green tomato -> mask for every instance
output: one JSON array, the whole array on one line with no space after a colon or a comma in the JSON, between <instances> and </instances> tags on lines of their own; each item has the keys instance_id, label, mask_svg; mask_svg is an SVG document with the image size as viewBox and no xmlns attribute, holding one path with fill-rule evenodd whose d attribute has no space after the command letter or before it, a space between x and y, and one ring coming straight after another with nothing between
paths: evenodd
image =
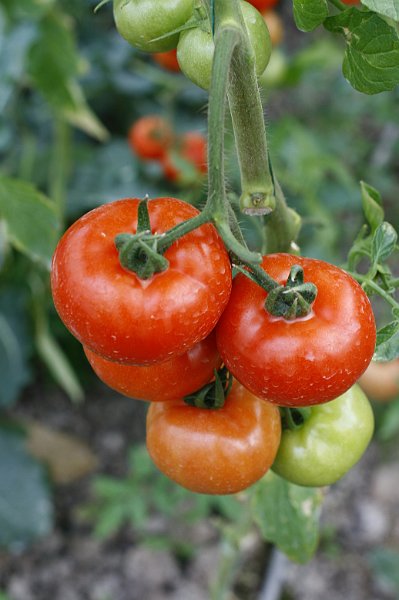
<instances>
[{"instance_id":1,"label":"green tomato","mask_svg":"<svg viewBox=\"0 0 399 600\"><path fill-rule=\"evenodd\" d=\"M179 37L178 33L155 42L151 41L180 27L191 17L194 7L194 0L114 0L113 8L115 21L118 32L133 46L143 51L150 52L163 52L176 48Z\"/></svg>"},{"instance_id":2,"label":"green tomato","mask_svg":"<svg viewBox=\"0 0 399 600\"><path fill-rule=\"evenodd\" d=\"M206 31L198 27L181 32L177 50L177 57L180 67L183 72L192 82L205 89L209 89L211 82L211 75L214 50L214 43L212 35L210 31ZM244 20L255 57L256 70L258 77L262 74L266 67L269 61L271 52L271 42L269 32L262 16L252 5L242 0L241 5Z\"/></svg>"},{"instance_id":3,"label":"green tomato","mask_svg":"<svg viewBox=\"0 0 399 600\"><path fill-rule=\"evenodd\" d=\"M358 385L354 386L337 398L327 403L308 407L309 415L297 429L292 430L288 429L283 432L278 452L272 468L276 473L292 483L304 486L323 486L330 485L339 479L358 462L369 444L374 428L374 417L369 401Z\"/></svg>"}]
</instances>

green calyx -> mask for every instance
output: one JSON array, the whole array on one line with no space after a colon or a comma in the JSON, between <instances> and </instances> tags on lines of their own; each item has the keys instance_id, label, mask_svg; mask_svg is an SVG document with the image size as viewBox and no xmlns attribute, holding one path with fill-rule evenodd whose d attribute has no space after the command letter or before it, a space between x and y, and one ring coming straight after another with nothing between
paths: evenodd
<instances>
[{"instance_id":1,"label":"green calyx","mask_svg":"<svg viewBox=\"0 0 399 600\"><path fill-rule=\"evenodd\" d=\"M119 259L122 266L126 269L135 273L141 279L149 279L156 273L164 271L169 267L169 261L161 254L159 254L156 248L156 238L150 234L142 233L136 234L119 234L115 239L115 244L119 254Z\"/></svg>"},{"instance_id":2,"label":"green calyx","mask_svg":"<svg viewBox=\"0 0 399 600\"><path fill-rule=\"evenodd\" d=\"M312 305L317 295L317 289L315 285L309 282L305 283L304 278L303 269L298 265L294 265L291 269L289 276L285 285L278 286L269 292L265 304L265 308L270 314L290 320L308 315L311 311Z\"/></svg>"},{"instance_id":3,"label":"green calyx","mask_svg":"<svg viewBox=\"0 0 399 600\"><path fill-rule=\"evenodd\" d=\"M157 236L152 235L148 207L148 197L139 203L138 210L138 217L137 230L136 234L124 233L117 235L115 239L115 245L119 253L119 260L122 267L135 273L141 279L145 280L150 278L156 273L164 271L168 268L169 262L157 248L158 242Z\"/></svg>"},{"instance_id":4,"label":"green calyx","mask_svg":"<svg viewBox=\"0 0 399 600\"><path fill-rule=\"evenodd\" d=\"M215 379L196 392L185 397L184 402L189 405L197 408L208 409L218 409L223 407L225 400L231 389L233 380L232 376L227 369L224 367L218 371L215 370Z\"/></svg>"}]
</instances>

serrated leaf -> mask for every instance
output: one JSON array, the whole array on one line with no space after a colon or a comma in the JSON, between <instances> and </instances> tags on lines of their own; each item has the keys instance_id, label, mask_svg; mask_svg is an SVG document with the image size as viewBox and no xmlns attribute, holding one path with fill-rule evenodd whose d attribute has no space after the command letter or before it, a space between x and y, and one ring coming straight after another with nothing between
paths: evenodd
<instances>
[{"instance_id":1,"label":"serrated leaf","mask_svg":"<svg viewBox=\"0 0 399 600\"><path fill-rule=\"evenodd\" d=\"M366 220L370 226L372 232L374 232L379 225L383 222L384 216L384 211L382 207L382 202L380 193L376 189L364 182L361 182L362 205Z\"/></svg>"},{"instance_id":2,"label":"serrated leaf","mask_svg":"<svg viewBox=\"0 0 399 600\"><path fill-rule=\"evenodd\" d=\"M7 237L16 249L22 252L34 260L38 260L49 269L53 252L58 238L59 222L54 205L32 185L17 179L12 179L0 176L0 218L6 223Z\"/></svg>"},{"instance_id":3,"label":"serrated leaf","mask_svg":"<svg viewBox=\"0 0 399 600\"><path fill-rule=\"evenodd\" d=\"M313 555L317 546L319 535L319 525L320 509L323 496L320 489L301 487L290 483L270 471L258 485L252 498L252 510L254 518L266 539L274 544L291 559L300 563L306 563Z\"/></svg>"},{"instance_id":4,"label":"serrated leaf","mask_svg":"<svg viewBox=\"0 0 399 600\"><path fill-rule=\"evenodd\" d=\"M371 10L399 22L399 0L362 0L362 4Z\"/></svg>"},{"instance_id":5,"label":"serrated leaf","mask_svg":"<svg viewBox=\"0 0 399 600\"><path fill-rule=\"evenodd\" d=\"M358 9L350 9L325 20L324 25L329 31L343 34L347 45L343 65L343 74L355 89L366 94L374 94L394 89L399 83L399 39L395 30L382 18L372 12L359 11Z\"/></svg>"},{"instance_id":6,"label":"serrated leaf","mask_svg":"<svg viewBox=\"0 0 399 600\"><path fill-rule=\"evenodd\" d=\"M395 248L398 236L396 231L391 224L387 222L384 222L378 226L374 233L372 240L371 255L373 266L384 262L391 255Z\"/></svg>"},{"instance_id":7,"label":"serrated leaf","mask_svg":"<svg viewBox=\"0 0 399 600\"><path fill-rule=\"evenodd\" d=\"M294 0L293 5L294 17L296 25L300 30L306 32L311 31L323 23L329 14L327 0Z\"/></svg>"},{"instance_id":8,"label":"serrated leaf","mask_svg":"<svg viewBox=\"0 0 399 600\"><path fill-rule=\"evenodd\" d=\"M393 360L399 357L399 320L390 323L377 332L376 349L372 360L383 362Z\"/></svg>"},{"instance_id":9,"label":"serrated leaf","mask_svg":"<svg viewBox=\"0 0 399 600\"><path fill-rule=\"evenodd\" d=\"M0 546L20 548L38 538L48 534L52 527L53 519L53 512L46 475L43 467L30 456L26 450L24 437L17 433L0 427Z\"/></svg>"}]
</instances>

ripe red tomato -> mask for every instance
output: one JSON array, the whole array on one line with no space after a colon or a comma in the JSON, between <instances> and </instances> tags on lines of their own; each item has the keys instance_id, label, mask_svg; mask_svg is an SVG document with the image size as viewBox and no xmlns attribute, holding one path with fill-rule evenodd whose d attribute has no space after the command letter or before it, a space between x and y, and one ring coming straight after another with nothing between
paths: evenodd
<instances>
[{"instance_id":1,"label":"ripe red tomato","mask_svg":"<svg viewBox=\"0 0 399 600\"><path fill-rule=\"evenodd\" d=\"M207 172L207 142L205 136L199 132L190 131L183 134L172 152L167 153L162 160L162 164L165 178L173 182L181 182L184 178L183 166L185 161L188 165L195 168L190 170L188 179L198 178L198 174L202 175Z\"/></svg>"},{"instance_id":2,"label":"ripe red tomato","mask_svg":"<svg viewBox=\"0 0 399 600\"><path fill-rule=\"evenodd\" d=\"M210 494L229 494L238 492L250 486L264 475L273 462L279 445L281 432L281 423L278 407L256 397L235 381L222 409L201 409L186 405L180 400L162 403L151 404L147 416L147 446L149 454L160 471L182 486L194 492Z\"/></svg>"},{"instance_id":3,"label":"ripe red tomato","mask_svg":"<svg viewBox=\"0 0 399 600\"><path fill-rule=\"evenodd\" d=\"M78 340L94 352L110 360L131 364L149 364L167 359L185 352L207 336L215 326L228 300L231 289L231 266L224 244L212 224L203 225L173 243L163 255L169 260L169 268L144 281L134 273L123 268L120 263L114 240L118 233L136 233L139 199L125 199L100 206L85 215L72 225L60 240L53 258L51 280L54 303L63 322ZM147 203L153 233L161 233L198 214L198 210L183 201L172 198L157 198Z\"/></svg>"},{"instance_id":4,"label":"ripe red tomato","mask_svg":"<svg viewBox=\"0 0 399 600\"><path fill-rule=\"evenodd\" d=\"M216 347L216 337L213 331L208 337L201 341L184 354L163 362L147 366L126 365L107 360L103 358L84 347L85 354L94 371L103 382L118 392L131 398L156 402L174 400L193 393L212 380L214 376L214 370L219 368L221 364L221 359Z\"/></svg>"},{"instance_id":5,"label":"ripe red tomato","mask_svg":"<svg viewBox=\"0 0 399 600\"><path fill-rule=\"evenodd\" d=\"M277 4L279 0L246 0L251 4L255 7L255 8L261 12L272 8L277 5Z\"/></svg>"},{"instance_id":6,"label":"ripe red tomato","mask_svg":"<svg viewBox=\"0 0 399 600\"><path fill-rule=\"evenodd\" d=\"M141 158L145 160L154 159L161 159L165 154L167 150L173 142L173 131L169 124L163 117L156 115L148 115L137 120L128 131L128 141L133 151Z\"/></svg>"},{"instance_id":7,"label":"ripe red tomato","mask_svg":"<svg viewBox=\"0 0 399 600\"><path fill-rule=\"evenodd\" d=\"M256 395L283 406L303 406L322 403L335 398L352 386L368 366L374 351L376 336L375 322L370 302L361 287L346 273L337 267L319 260L294 256L287 254L277 254L264 257L262 265L265 271L281 284L286 282L291 267L296 264L303 267L305 280L317 285L318 292L310 314L305 317L291 320L273 316L265 310L264 305L267 294L262 288L240 273L235 279L230 300L217 326L217 341L219 350L227 367L238 380Z\"/></svg>"},{"instance_id":8,"label":"ripe red tomato","mask_svg":"<svg viewBox=\"0 0 399 600\"><path fill-rule=\"evenodd\" d=\"M355 5L360 4L360 0L342 0L344 4L349 5Z\"/></svg>"},{"instance_id":9,"label":"ripe red tomato","mask_svg":"<svg viewBox=\"0 0 399 600\"><path fill-rule=\"evenodd\" d=\"M153 58L159 65L168 70L175 72L180 72L180 68L179 64L177 60L177 52L175 48L166 52L158 53L153 54Z\"/></svg>"}]
</instances>

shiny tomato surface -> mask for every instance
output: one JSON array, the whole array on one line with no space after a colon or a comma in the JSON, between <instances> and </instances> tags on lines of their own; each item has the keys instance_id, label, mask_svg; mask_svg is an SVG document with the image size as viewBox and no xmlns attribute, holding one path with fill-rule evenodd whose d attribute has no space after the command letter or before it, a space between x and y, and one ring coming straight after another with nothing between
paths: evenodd
<instances>
[{"instance_id":1,"label":"shiny tomato surface","mask_svg":"<svg viewBox=\"0 0 399 600\"><path fill-rule=\"evenodd\" d=\"M370 303L365 293L355 280L342 270L323 261L284 254L275 254L264 257L262 267L270 276L281 284L286 282L291 267L296 264L303 267L305 282L312 282L317 286L318 292L310 314L306 317L289 320L271 315L264 307L267 294L262 288L240 273L235 279L230 300L217 327L217 341L219 350L227 367L237 379L258 396L284 406L302 406L322 403L337 397L353 385L368 366L374 351L376 336L375 321Z\"/></svg>"},{"instance_id":2,"label":"shiny tomato surface","mask_svg":"<svg viewBox=\"0 0 399 600\"><path fill-rule=\"evenodd\" d=\"M168 401L183 397L196 391L213 379L214 375L214 370L219 368L221 364L221 359L216 347L215 333L213 331L209 336L197 344L187 352L166 361L147 366L126 365L114 362L103 358L84 347L86 356L97 376L106 384L118 392L131 398L156 402Z\"/></svg>"},{"instance_id":3,"label":"shiny tomato surface","mask_svg":"<svg viewBox=\"0 0 399 600\"><path fill-rule=\"evenodd\" d=\"M231 289L231 268L227 250L213 225L206 224L177 240L163 255L170 261L168 269L144 280L121 266L115 244L116 234L136 232L138 199L126 199L106 204L84 215L67 230L57 246L52 263L51 283L54 302L61 319L76 338L91 350L107 359L129 364L151 364L185 352L208 335L214 328L228 300ZM161 233L198 214L198 210L186 203L174 198L159 198L147 202L152 232Z\"/></svg>"},{"instance_id":4,"label":"shiny tomato surface","mask_svg":"<svg viewBox=\"0 0 399 600\"><path fill-rule=\"evenodd\" d=\"M159 470L182 486L194 492L210 494L228 494L238 492L250 486L263 476L272 464L278 448L281 432L281 422L279 412L277 407L253 395L236 381L222 409L201 409L189 406L180 401L151 404L147 416L147 447L150 455Z\"/></svg>"}]
</instances>

